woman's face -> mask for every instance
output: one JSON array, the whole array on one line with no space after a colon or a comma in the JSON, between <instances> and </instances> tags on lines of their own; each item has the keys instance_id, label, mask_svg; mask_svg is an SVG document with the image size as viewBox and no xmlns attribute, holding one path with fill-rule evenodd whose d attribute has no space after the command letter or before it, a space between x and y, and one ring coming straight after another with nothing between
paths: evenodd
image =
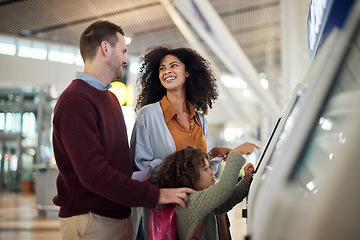
<instances>
[{"instance_id":1,"label":"woman's face","mask_svg":"<svg viewBox=\"0 0 360 240\"><path fill-rule=\"evenodd\" d=\"M159 77L160 81L164 88L166 88L168 91L173 90L185 90L185 83L186 77L190 76L189 75L187 71L185 71L185 66L176 56L172 55L166 55L160 63L159 70Z\"/></svg>"},{"instance_id":2,"label":"woman's face","mask_svg":"<svg viewBox=\"0 0 360 240\"><path fill-rule=\"evenodd\" d=\"M215 178L213 170L211 169L207 160L205 158L204 163L205 161L205 165L201 164L199 167L199 171L200 175L199 180L198 178L194 185L194 186L197 191L200 191L209 187L215 184Z\"/></svg>"}]
</instances>

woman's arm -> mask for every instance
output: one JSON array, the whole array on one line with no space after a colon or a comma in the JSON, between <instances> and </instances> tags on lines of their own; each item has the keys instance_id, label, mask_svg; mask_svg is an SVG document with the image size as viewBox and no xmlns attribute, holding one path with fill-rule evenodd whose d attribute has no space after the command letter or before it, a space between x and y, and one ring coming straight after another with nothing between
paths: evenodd
<instances>
[{"instance_id":1,"label":"woman's arm","mask_svg":"<svg viewBox=\"0 0 360 240\"><path fill-rule=\"evenodd\" d=\"M132 165L133 169L137 169L142 170L148 167L151 168L150 172L155 180L156 179L159 168L165 158L176 150L175 144L171 135L166 125L160 104L159 103L155 103L146 106L141 109L136 119L131 138L130 145Z\"/></svg>"},{"instance_id":2,"label":"woman's arm","mask_svg":"<svg viewBox=\"0 0 360 240\"><path fill-rule=\"evenodd\" d=\"M161 159L154 159L154 152L151 146L150 137L148 131L145 126L140 115L136 120L132 133L130 144L131 155L132 165L134 169L142 170L148 167L155 168L161 164L163 160Z\"/></svg>"}]
</instances>

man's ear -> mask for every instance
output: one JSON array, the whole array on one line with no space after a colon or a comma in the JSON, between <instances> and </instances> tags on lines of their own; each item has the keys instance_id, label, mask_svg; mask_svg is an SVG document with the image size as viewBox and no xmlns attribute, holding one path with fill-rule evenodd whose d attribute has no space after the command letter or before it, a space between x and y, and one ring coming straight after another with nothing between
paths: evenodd
<instances>
[{"instance_id":1,"label":"man's ear","mask_svg":"<svg viewBox=\"0 0 360 240\"><path fill-rule=\"evenodd\" d=\"M106 41L102 41L100 45L100 49L102 54L105 56L107 56L109 52L108 46L109 47L108 43Z\"/></svg>"}]
</instances>

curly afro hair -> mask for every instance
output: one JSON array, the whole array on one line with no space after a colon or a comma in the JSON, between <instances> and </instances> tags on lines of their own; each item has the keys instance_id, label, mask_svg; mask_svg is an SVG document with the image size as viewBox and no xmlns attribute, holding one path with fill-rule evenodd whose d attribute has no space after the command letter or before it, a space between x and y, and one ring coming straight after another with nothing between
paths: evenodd
<instances>
[{"instance_id":1,"label":"curly afro hair","mask_svg":"<svg viewBox=\"0 0 360 240\"><path fill-rule=\"evenodd\" d=\"M148 53L140 59L142 63L137 81L139 92L135 109L136 111L140 110L143 106L159 101L166 94L166 90L162 85L159 79L159 67L161 62L165 56L170 55L176 56L185 65L185 69L189 74L186 80L186 99L194 106L195 110L200 111L204 114L207 114L208 109L212 107L213 102L218 98L218 91L215 77L210 67L210 63L195 51L189 48L179 48L173 49L163 46L155 46L148 49Z\"/></svg>"},{"instance_id":2,"label":"curly afro hair","mask_svg":"<svg viewBox=\"0 0 360 240\"><path fill-rule=\"evenodd\" d=\"M203 149L191 147L188 147L182 150L177 151L166 158L159 171L158 180L158 184L160 188L170 188L187 187L195 189L195 182L200 178L199 167L204 166L206 161L210 160L209 156Z\"/></svg>"}]
</instances>

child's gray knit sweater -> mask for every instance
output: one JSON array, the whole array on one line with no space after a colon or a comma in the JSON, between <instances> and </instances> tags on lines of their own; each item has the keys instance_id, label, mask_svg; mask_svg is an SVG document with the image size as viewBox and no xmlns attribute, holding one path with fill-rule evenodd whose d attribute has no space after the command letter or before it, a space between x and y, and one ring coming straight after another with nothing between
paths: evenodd
<instances>
[{"instance_id":1,"label":"child's gray knit sweater","mask_svg":"<svg viewBox=\"0 0 360 240\"><path fill-rule=\"evenodd\" d=\"M218 183L208 188L190 195L186 208L182 208L179 204L175 209L177 216L177 223L180 240L190 240L193 236L200 225L202 220L204 220L198 239L214 240L218 239L217 235L215 215L220 215L225 213L232 209L235 205L243 200L247 196L250 184L244 177L238 184L237 182L240 170L246 161L241 155L234 152L231 152L228 156L225 168Z\"/></svg>"}]
</instances>

